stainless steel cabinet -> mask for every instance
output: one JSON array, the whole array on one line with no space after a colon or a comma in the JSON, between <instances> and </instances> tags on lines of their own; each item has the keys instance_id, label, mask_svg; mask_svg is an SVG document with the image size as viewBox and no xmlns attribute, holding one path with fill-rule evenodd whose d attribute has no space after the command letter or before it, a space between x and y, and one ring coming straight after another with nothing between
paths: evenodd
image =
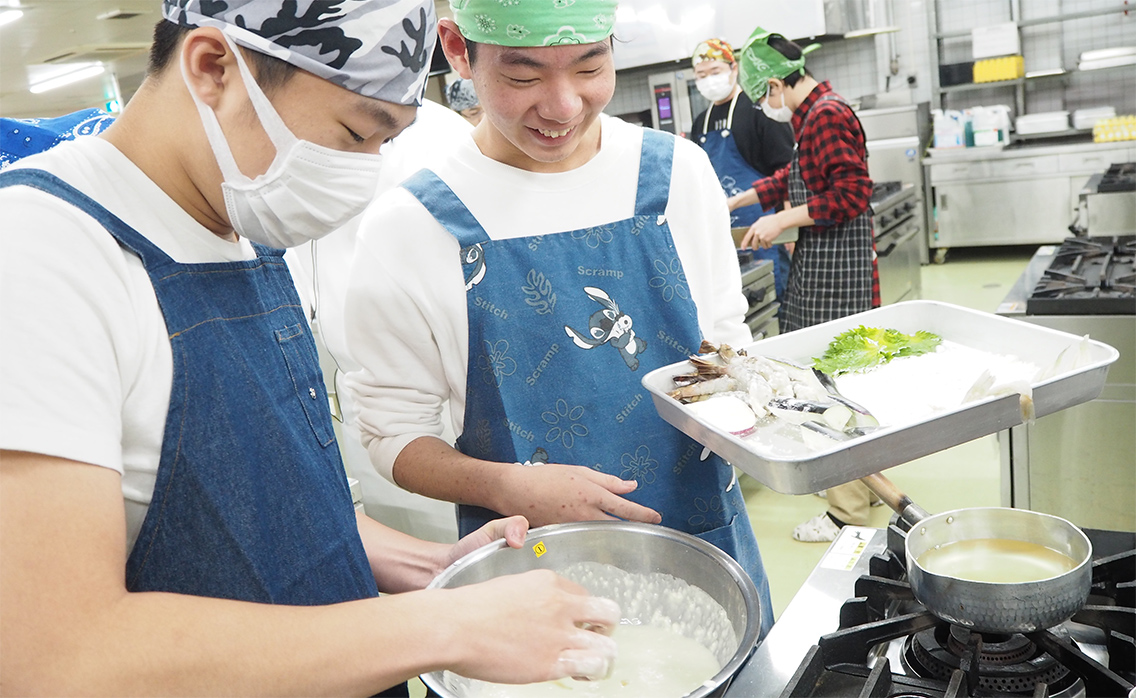
<instances>
[{"instance_id":1,"label":"stainless steel cabinet","mask_svg":"<svg viewBox=\"0 0 1136 698\"><path fill-rule=\"evenodd\" d=\"M1087 144L1010 148L1002 150L968 149L947 153L937 153L925 162L933 212L933 228L928 236L930 248L1024 244L1043 244L1059 242L1069 235L1068 226L1073 222L1079 202L1078 193L1092 174L1103 171L1112 163L1136 161L1136 144L1121 142L1106 144Z\"/></svg>"},{"instance_id":2,"label":"stainless steel cabinet","mask_svg":"<svg viewBox=\"0 0 1136 698\"><path fill-rule=\"evenodd\" d=\"M992 180L977 182L953 182L935 186L934 193L937 216L937 230L932 236L931 245L936 248L1020 244L1038 244L1059 242L1069 234L1066 226L1071 222L1073 206L1069 177L1053 176L1041 178L1002 181Z\"/></svg>"},{"instance_id":3,"label":"stainless steel cabinet","mask_svg":"<svg viewBox=\"0 0 1136 698\"><path fill-rule=\"evenodd\" d=\"M1003 504L1058 515L1084 527L1130 531L1136 530L1136 364L1136 319L1132 316L1019 316L1029 322L1076 334L1085 334L1116 347L1121 357L1110 367L1107 382L1100 396L1092 401L1044 417L1031 424L1020 425L998 435L1002 464Z\"/></svg>"}]
</instances>

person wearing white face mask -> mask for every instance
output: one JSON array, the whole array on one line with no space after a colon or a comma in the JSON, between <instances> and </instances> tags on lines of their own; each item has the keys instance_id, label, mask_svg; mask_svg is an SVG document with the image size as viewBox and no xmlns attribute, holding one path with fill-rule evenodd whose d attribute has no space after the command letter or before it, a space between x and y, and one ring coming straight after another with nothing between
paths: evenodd
<instances>
[{"instance_id":1,"label":"person wearing white face mask","mask_svg":"<svg viewBox=\"0 0 1136 698\"><path fill-rule=\"evenodd\" d=\"M618 608L547 572L518 575L456 590L420 591L435 575L462 555L499 537L519 548L528 525L522 516L492 522L453 545L419 542L355 512L337 447L311 332L280 248L329 234L371 202L379 175L379 147L413 121L424 87L436 23L431 0L376 0L346 3L285 0L165 0L146 79L117 121L97 136L79 138L22 159L0 172L0 283L3 287L0 388L0 674L12 694L373 694L440 666L490 681L523 682L607 673L615 643L602 634L619 621Z\"/></svg>"},{"instance_id":2,"label":"person wearing white face mask","mask_svg":"<svg viewBox=\"0 0 1136 698\"><path fill-rule=\"evenodd\" d=\"M781 331L788 332L880 306L870 202L872 183L868 175L864 132L854 112L827 82L818 82L805 68L805 57L816 45L802 48L781 36L759 28L753 32L740 56L740 83L770 118L791 123L798 140L791 164L729 201L731 208L758 202L766 206L788 201L784 209L753 224L743 239L743 246L766 247L787 227L800 227L787 290L780 313ZM792 537L803 542L832 542L843 524L867 525L870 495L863 483L854 482L827 490L828 510L795 527Z\"/></svg>"},{"instance_id":3,"label":"person wearing white face mask","mask_svg":"<svg viewBox=\"0 0 1136 698\"><path fill-rule=\"evenodd\" d=\"M732 47L722 39L712 38L700 43L695 49L692 60L697 90L712 104L695 118L690 138L707 152L726 196L738 194L758 180L788 164L793 153L793 135L790 126L772 120L756 108L738 84L738 67ZM788 277L790 261L789 252L783 244L767 249L760 248L754 251L756 258L773 260L777 298L783 297ZM772 213L774 209L753 205L731 211L731 227L747 227L760 217Z\"/></svg>"}]
</instances>

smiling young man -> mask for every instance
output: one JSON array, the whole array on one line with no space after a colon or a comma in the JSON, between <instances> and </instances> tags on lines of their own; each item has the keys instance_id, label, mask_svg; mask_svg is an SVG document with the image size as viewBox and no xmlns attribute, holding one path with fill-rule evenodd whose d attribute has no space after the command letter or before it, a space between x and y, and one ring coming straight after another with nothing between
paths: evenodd
<instances>
[{"instance_id":1,"label":"smiling young man","mask_svg":"<svg viewBox=\"0 0 1136 698\"><path fill-rule=\"evenodd\" d=\"M0 174L0 271L3 362L0 366L0 668L5 694L370 695L421 673L446 668L490 681L521 682L606 673L615 642L584 627L611 628L619 610L547 571L509 577L456 590L417 591L456 558L501 536L517 548L525 537L523 518L495 522L454 545L424 543L355 513L337 448L311 334L280 248L329 234L371 202L380 170L379 147L414 120L434 38L431 0L296 3L292 0L165 1L147 77L119 120L100 136L77 139L20 161Z\"/></svg>"},{"instance_id":2,"label":"smiling young man","mask_svg":"<svg viewBox=\"0 0 1136 698\"><path fill-rule=\"evenodd\" d=\"M706 339L740 345L750 341L724 195L706 154L691 142L604 116L615 85L612 38L615 0L503 3L493 0L454 0L454 19L439 22L440 45L461 77L473 80L485 117L448 161L415 176L381 199L364 217L346 305L349 348L362 369L347 376L365 445L378 469L407 490L458 503L460 531L471 531L498 514L523 513L533 525L614 518L661 524L700 536L737 558L762 592L765 629L773 623L767 580L733 469L659 418L639 380L654 368L685 359ZM441 441L443 404L449 400L457 446Z\"/></svg>"}]
</instances>

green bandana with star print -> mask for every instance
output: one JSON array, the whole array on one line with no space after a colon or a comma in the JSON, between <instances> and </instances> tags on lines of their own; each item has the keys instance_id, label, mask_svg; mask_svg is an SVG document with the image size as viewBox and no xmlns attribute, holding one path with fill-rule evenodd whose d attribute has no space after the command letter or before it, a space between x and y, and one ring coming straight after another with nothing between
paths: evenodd
<instances>
[{"instance_id":1,"label":"green bandana with star print","mask_svg":"<svg viewBox=\"0 0 1136 698\"><path fill-rule=\"evenodd\" d=\"M455 21L466 39L474 42L514 47L534 47L596 43L604 40L613 33L618 0L450 0L450 6Z\"/></svg>"}]
</instances>

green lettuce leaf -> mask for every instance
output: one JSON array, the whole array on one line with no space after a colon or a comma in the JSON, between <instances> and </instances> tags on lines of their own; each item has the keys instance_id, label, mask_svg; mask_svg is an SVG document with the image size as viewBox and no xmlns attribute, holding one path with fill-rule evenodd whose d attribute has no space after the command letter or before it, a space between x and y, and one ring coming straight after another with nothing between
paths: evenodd
<instances>
[{"instance_id":1,"label":"green lettuce leaf","mask_svg":"<svg viewBox=\"0 0 1136 698\"><path fill-rule=\"evenodd\" d=\"M814 366L828 375L835 376L845 373L864 371L887 362L897 357L912 356L933 352L942 340L938 335L923 330L909 335L893 329L871 328L862 325L856 329L843 332L832 340L823 356L813 358Z\"/></svg>"}]
</instances>

